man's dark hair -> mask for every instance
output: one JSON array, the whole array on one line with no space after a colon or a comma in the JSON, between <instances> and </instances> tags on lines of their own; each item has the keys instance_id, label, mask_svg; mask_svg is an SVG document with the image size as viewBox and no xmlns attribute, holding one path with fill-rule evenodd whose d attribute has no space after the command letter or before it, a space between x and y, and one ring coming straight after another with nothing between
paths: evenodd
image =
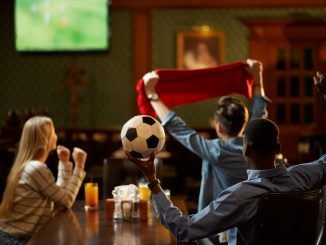
<instances>
[{"instance_id":1,"label":"man's dark hair","mask_svg":"<svg viewBox=\"0 0 326 245\"><path fill-rule=\"evenodd\" d=\"M277 125L272 121L268 119L255 119L250 121L249 121L244 131L244 137L247 142L251 147L252 150L259 154L274 154L278 153L279 149L279 129Z\"/></svg>"},{"instance_id":2,"label":"man's dark hair","mask_svg":"<svg viewBox=\"0 0 326 245\"><path fill-rule=\"evenodd\" d=\"M230 136L237 136L242 129L247 120L247 112L245 107L242 102L238 99L234 97L228 96L226 96L219 99L217 104L217 108L215 114L215 120L221 125L224 130L225 134L229 135Z\"/></svg>"}]
</instances>

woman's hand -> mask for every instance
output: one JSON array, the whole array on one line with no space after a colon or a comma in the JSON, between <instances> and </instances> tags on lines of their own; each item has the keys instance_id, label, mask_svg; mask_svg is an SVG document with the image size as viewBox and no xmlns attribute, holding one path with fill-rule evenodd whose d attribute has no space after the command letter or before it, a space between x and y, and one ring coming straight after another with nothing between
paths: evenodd
<instances>
[{"instance_id":1,"label":"woman's hand","mask_svg":"<svg viewBox=\"0 0 326 245\"><path fill-rule=\"evenodd\" d=\"M58 157L61 162L65 163L69 162L70 156L70 150L67 148L61 145L58 145L57 148L57 153Z\"/></svg>"},{"instance_id":2,"label":"woman's hand","mask_svg":"<svg viewBox=\"0 0 326 245\"><path fill-rule=\"evenodd\" d=\"M87 158L87 153L83 150L79 148L75 147L74 148L72 155L73 158L76 165L77 166L82 169L84 169L86 160Z\"/></svg>"}]
</instances>

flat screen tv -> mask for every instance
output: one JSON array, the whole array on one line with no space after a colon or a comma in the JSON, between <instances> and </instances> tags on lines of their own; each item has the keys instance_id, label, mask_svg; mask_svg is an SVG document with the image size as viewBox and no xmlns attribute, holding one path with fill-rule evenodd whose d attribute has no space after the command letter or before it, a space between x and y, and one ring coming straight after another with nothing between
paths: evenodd
<instances>
[{"instance_id":1,"label":"flat screen tv","mask_svg":"<svg viewBox=\"0 0 326 245\"><path fill-rule=\"evenodd\" d=\"M15 45L17 51L43 51L47 52L56 51L103 51L108 49L109 45L109 0L15 0L15 36L16 34Z\"/></svg>"}]
</instances>

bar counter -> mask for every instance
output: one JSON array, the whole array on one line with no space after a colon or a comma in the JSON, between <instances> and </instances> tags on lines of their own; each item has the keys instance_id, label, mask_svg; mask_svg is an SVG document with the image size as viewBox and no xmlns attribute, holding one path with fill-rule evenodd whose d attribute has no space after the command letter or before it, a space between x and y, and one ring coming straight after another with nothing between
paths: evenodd
<instances>
[{"instance_id":1,"label":"bar counter","mask_svg":"<svg viewBox=\"0 0 326 245\"><path fill-rule=\"evenodd\" d=\"M71 209L62 210L57 212L54 217L39 230L30 241L27 245L74 245L93 244L136 245L167 245L178 244L172 234L161 224L155 214L154 208L150 205L148 209L148 221L130 221L132 222L107 220L106 218L105 201L101 201L98 210L85 212L83 200L77 200ZM182 198L172 197L171 198L175 206L179 207L184 214L187 214L186 205ZM192 245L197 243L188 243Z\"/></svg>"}]
</instances>

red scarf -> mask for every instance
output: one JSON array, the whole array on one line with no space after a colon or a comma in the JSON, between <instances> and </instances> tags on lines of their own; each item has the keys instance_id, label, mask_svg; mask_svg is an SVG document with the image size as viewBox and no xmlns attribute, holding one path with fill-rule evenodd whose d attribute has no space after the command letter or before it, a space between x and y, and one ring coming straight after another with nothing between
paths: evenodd
<instances>
[{"instance_id":1,"label":"red scarf","mask_svg":"<svg viewBox=\"0 0 326 245\"><path fill-rule=\"evenodd\" d=\"M159 75L159 80L156 86L156 91L162 101L170 108L177 106L201 101L233 93L241 94L249 98L252 98L252 92L253 78L245 69L249 64L242 62L237 62L227 65L202 69L158 69L154 71ZM138 81L136 88L138 93L137 103L141 114L156 116L155 112L147 98L144 88L143 80L142 79Z\"/></svg>"}]
</instances>

